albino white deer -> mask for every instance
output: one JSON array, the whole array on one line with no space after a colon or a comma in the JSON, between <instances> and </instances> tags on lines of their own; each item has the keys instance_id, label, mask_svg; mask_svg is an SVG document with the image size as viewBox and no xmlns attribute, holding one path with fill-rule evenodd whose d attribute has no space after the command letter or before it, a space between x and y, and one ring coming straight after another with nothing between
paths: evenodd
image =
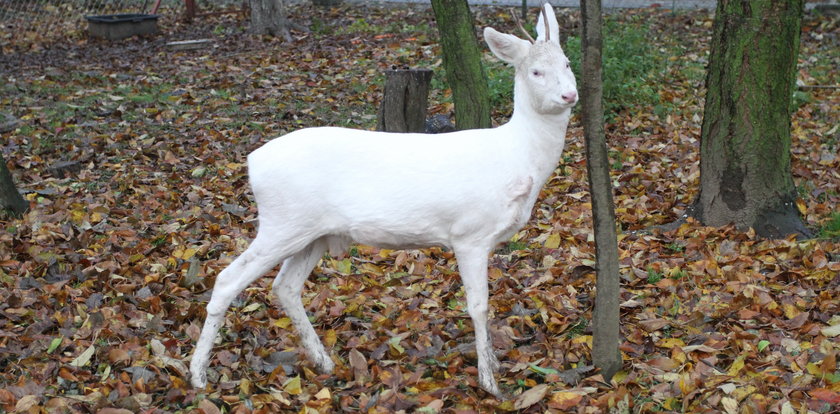
<instances>
[{"instance_id":1,"label":"albino white deer","mask_svg":"<svg viewBox=\"0 0 840 414\"><path fill-rule=\"evenodd\" d=\"M578 100L575 78L559 42L558 26L552 6L545 4L537 24L538 39L529 41L485 27L484 37L495 56L515 67L514 114L508 123L493 129L467 130L437 135L388 133L327 127L298 130L271 141L247 156L250 182L259 211L259 231L250 246L218 275L207 311L207 317L190 364L193 386L203 388L207 382L206 372L213 343L229 304L244 288L282 261L283 265L273 284L273 292L293 324L310 359L322 373L331 373L335 365L309 321L301 301L304 282L325 251L341 252L352 242L390 248L411 248L443 246L454 250L468 303L468 312L474 324L479 385L494 396L502 396L493 375L500 365L492 349L488 326L488 258L496 245L507 240L527 222L541 186L554 170L560 158L572 107Z\"/></svg>"}]
</instances>

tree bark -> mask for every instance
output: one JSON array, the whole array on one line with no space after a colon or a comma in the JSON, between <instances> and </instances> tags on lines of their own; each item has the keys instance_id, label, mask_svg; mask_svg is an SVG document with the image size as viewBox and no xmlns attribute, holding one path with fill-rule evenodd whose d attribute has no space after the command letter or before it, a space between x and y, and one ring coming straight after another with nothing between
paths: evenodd
<instances>
[{"instance_id":1,"label":"tree bark","mask_svg":"<svg viewBox=\"0 0 840 414\"><path fill-rule=\"evenodd\" d=\"M0 153L0 208L3 212L13 216L20 216L28 210L28 204L20 194L13 182L11 175L7 167L4 157Z\"/></svg>"},{"instance_id":2,"label":"tree bark","mask_svg":"<svg viewBox=\"0 0 840 414\"><path fill-rule=\"evenodd\" d=\"M448 83L452 90L455 109L456 125L458 129L491 128L489 93L486 74L481 63L481 53L479 48L472 17L467 0L431 0L443 50L443 60Z\"/></svg>"},{"instance_id":3,"label":"tree bark","mask_svg":"<svg viewBox=\"0 0 840 414\"><path fill-rule=\"evenodd\" d=\"M608 156L604 128L602 96L603 92L602 71L602 29L601 0L581 0L583 65L581 104L587 160L587 169L592 201L597 270L595 305L593 315L593 363L608 381L623 366L620 352L619 309L620 287L616 225Z\"/></svg>"},{"instance_id":4,"label":"tree bark","mask_svg":"<svg viewBox=\"0 0 840 414\"><path fill-rule=\"evenodd\" d=\"M386 78L383 98L380 108L377 129L381 131L394 132L424 132L428 101L428 91L433 71L426 69L417 70L392 70L386 71Z\"/></svg>"},{"instance_id":5,"label":"tree bark","mask_svg":"<svg viewBox=\"0 0 840 414\"><path fill-rule=\"evenodd\" d=\"M706 83L707 91L701 135L701 175L700 192L691 214L706 225L719 226L733 223L740 229L754 228L757 234L764 237L778 238L793 234L809 236L810 232L804 225L795 206L796 192L791 173L790 136L791 98L794 87L804 0L718 0Z\"/></svg>"},{"instance_id":6,"label":"tree bark","mask_svg":"<svg viewBox=\"0 0 840 414\"><path fill-rule=\"evenodd\" d=\"M250 0L251 20L251 31L256 34L262 35L281 36L287 41L292 41L290 30L291 24L287 17L285 0Z\"/></svg>"}]
</instances>

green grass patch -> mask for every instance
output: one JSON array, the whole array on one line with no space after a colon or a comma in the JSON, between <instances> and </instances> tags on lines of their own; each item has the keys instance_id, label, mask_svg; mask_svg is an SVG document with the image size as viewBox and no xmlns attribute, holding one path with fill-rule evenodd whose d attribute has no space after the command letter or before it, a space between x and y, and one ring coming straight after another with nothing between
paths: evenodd
<instances>
[{"instance_id":1,"label":"green grass patch","mask_svg":"<svg viewBox=\"0 0 840 414\"><path fill-rule=\"evenodd\" d=\"M602 55L603 93L605 116L610 121L618 112L629 111L634 112L643 108L652 108L662 104L655 86L658 82L654 77L662 71L663 61L662 57L653 46L649 38L650 28L639 19L627 21L618 21L614 18L606 17L604 24L604 31ZM564 49L570 59L577 79L581 78L582 66L581 38L577 37L570 37Z\"/></svg>"},{"instance_id":2,"label":"green grass patch","mask_svg":"<svg viewBox=\"0 0 840 414\"><path fill-rule=\"evenodd\" d=\"M485 68L487 75L491 106L496 109L504 113L512 113L513 105L514 69L509 65L496 59L485 63Z\"/></svg>"},{"instance_id":3,"label":"green grass patch","mask_svg":"<svg viewBox=\"0 0 840 414\"><path fill-rule=\"evenodd\" d=\"M840 238L840 212L834 212L830 215L829 219L820 226L818 233L819 238L830 239Z\"/></svg>"},{"instance_id":4,"label":"green grass patch","mask_svg":"<svg viewBox=\"0 0 840 414\"><path fill-rule=\"evenodd\" d=\"M663 278L663 274L659 272L658 272L652 267L648 267L647 270L647 282L650 284L655 284L662 280Z\"/></svg>"}]
</instances>

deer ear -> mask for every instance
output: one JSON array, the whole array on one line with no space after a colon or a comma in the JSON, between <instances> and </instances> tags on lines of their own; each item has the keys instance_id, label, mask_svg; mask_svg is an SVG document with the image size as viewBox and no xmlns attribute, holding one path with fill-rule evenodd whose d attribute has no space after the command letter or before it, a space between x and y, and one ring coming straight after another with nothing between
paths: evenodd
<instances>
[{"instance_id":1,"label":"deer ear","mask_svg":"<svg viewBox=\"0 0 840 414\"><path fill-rule=\"evenodd\" d=\"M504 34L499 32L492 28L488 27L484 29L484 37L491 51L500 59L508 63L513 64L517 63L526 56L530 47L530 42L509 34Z\"/></svg>"},{"instance_id":2,"label":"deer ear","mask_svg":"<svg viewBox=\"0 0 840 414\"><path fill-rule=\"evenodd\" d=\"M549 3L545 3L543 6L539 16L536 28L538 35L537 40L545 41L548 34L548 40L549 40L559 45L559 26L553 8ZM548 29L548 33L546 31L546 26Z\"/></svg>"}]
</instances>

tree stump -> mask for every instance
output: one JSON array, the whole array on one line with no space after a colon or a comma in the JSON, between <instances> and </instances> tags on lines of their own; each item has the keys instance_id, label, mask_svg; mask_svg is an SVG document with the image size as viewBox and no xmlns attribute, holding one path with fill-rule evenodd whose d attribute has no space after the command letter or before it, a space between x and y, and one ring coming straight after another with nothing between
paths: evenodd
<instances>
[{"instance_id":1,"label":"tree stump","mask_svg":"<svg viewBox=\"0 0 840 414\"><path fill-rule=\"evenodd\" d=\"M386 77L383 100L380 107L377 130L389 132L424 132L427 107L429 86L433 72L428 69L395 69L386 71Z\"/></svg>"},{"instance_id":2,"label":"tree stump","mask_svg":"<svg viewBox=\"0 0 840 414\"><path fill-rule=\"evenodd\" d=\"M17 217L21 215L28 210L29 205L19 192L13 182L5 160L0 152L0 218L5 214Z\"/></svg>"}]
</instances>

